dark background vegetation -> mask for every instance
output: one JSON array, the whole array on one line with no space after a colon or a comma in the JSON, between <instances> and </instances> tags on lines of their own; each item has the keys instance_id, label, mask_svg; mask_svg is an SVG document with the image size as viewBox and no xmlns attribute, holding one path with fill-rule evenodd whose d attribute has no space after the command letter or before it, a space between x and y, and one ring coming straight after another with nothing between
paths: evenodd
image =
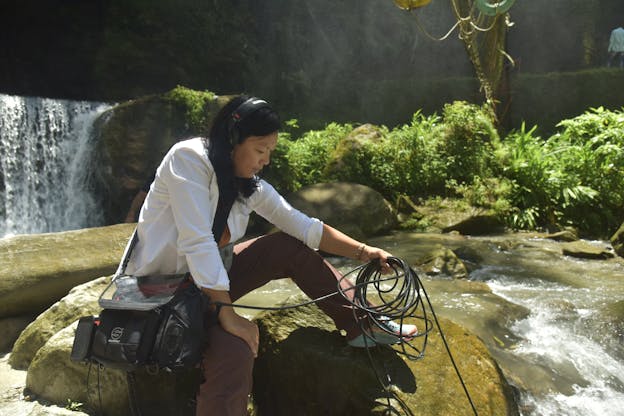
<instances>
[{"instance_id":1,"label":"dark background vegetation","mask_svg":"<svg viewBox=\"0 0 624 416\"><path fill-rule=\"evenodd\" d=\"M270 0L123 0L0 0L0 93L100 101L121 101L149 94L166 92L177 85L224 94L248 92L269 98L286 118L298 118L302 127L321 127L329 121L378 123L392 126L408 122L418 108L427 113L439 112L445 103L458 99L479 103L481 96L463 46L455 32L445 41L435 41L455 24L449 0L436 0L415 12L402 12L389 0ZM624 79L617 71L596 70L604 66L610 30L624 23L624 3L620 0L518 0L510 12L513 25L509 31L507 48L516 64L509 67L509 100L501 104L504 115L504 128L518 127L524 119L548 133L560 119L580 114L589 106L603 105L616 109L624 104L621 92Z\"/></svg>"}]
</instances>

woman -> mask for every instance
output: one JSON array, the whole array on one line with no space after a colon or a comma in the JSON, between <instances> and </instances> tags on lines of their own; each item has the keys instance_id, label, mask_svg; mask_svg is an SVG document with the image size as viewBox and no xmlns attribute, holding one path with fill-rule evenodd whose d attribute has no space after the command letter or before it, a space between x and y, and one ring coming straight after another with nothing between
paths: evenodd
<instances>
[{"instance_id":1,"label":"woman","mask_svg":"<svg viewBox=\"0 0 624 416\"><path fill-rule=\"evenodd\" d=\"M191 273L194 282L215 302L230 304L251 291L274 279L289 277L312 299L335 291L341 275L317 253L316 249L362 261L378 259L385 268L389 253L379 248L368 246L323 223L296 210L281 197L272 186L257 176L268 163L277 143L280 124L278 115L265 101L240 95L228 102L216 116L208 138L196 138L176 143L162 160L141 211L137 227L138 240L125 273L138 275ZM232 307L223 306L209 329L209 345L202 361L205 381L199 388L196 415L245 415L251 389L253 362L258 353L259 333L256 324L237 314ZM346 331L349 344L356 347L374 344L370 339L366 342L354 317L351 304L339 294L317 303L319 307L332 318L338 328ZM253 210L283 231L234 244L243 237ZM388 329L402 336L412 335L417 329L408 324L400 327L388 320ZM375 335L375 342L390 344L399 341L397 337L381 331ZM345 290L349 287L345 280L342 284Z\"/></svg>"}]
</instances>

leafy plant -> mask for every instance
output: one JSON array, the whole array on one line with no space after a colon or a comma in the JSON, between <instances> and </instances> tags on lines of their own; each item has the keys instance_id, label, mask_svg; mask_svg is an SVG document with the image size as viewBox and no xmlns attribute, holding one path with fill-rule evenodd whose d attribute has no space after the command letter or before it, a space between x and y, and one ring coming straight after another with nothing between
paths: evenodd
<instances>
[{"instance_id":1,"label":"leafy plant","mask_svg":"<svg viewBox=\"0 0 624 416\"><path fill-rule=\"evenodd\" d=\"M207 126L210 124L207 118L209 114L208 108L210 104L215 98L214 93L208 91L202 92L179 86L177 86L166 95L171 101L185 109L185 118L191 125L193 131L207 133Z\"/></svg>"},{"instance_id":2,"label":"leafy plant","mask_svg":"<svg viewBox=\"0 0 624 416\"><path fill-rule=\"evenodd\" d=\"M491 168L494 162L492 155L495 146L500 139L486 108L477 106L463 101L458 101L445 105L443 111L443 119L438 130L437 149L445 165L447 179L453 179L460 183L470 183L475 176L490 176L492 172Z\"/></svg>"}]
</instances>

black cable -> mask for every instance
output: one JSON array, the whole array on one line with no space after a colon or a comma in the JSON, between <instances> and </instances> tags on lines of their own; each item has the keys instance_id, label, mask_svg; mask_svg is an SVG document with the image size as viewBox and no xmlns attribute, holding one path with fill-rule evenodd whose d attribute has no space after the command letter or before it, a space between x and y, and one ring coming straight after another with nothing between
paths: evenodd
<instances>
[{"instance_id":1,"label":"black cable","mask_svg":"<svg viewBox=\"0 0 624 416\"><path fill-rule=\"evenodd\" d=\"M390 398L396 399L406 413L411 414L411 412L398 396L389 388L391 381L388 371L385 371L386 378L384 382L367 345L382 347L374 341L373 328L395 335L386 328L385 320L399 321L399 333L402 333L406 318L417 319L424 324L423 329L408 337L398 337L398 343L388 347L412 360L418 360L424 357L429 332L433 329L433 324L427 313L429 309L460 383L475 415L479 416L454 359L430 300L418 275L405 261L396 257L388 257L387 262L391 270L391 274L385 277L378 259L356 267L342 276L338 283L338 290L303 303L270 307L265 307L232 303L211 302L218 307L227 306L248 309L277 311L296 308L319 302L340 293L353 307L354 317L360 326L371 366L387 397L387 411L396 414L397 410L390 404ZM357 272L354 285L345 290L341 286L342 280ZM355 291L352 297L348 292ZM360 316L363 311L366 319ZM416 345L417 340L422 344Z\"/></svg>"}]
</instances>

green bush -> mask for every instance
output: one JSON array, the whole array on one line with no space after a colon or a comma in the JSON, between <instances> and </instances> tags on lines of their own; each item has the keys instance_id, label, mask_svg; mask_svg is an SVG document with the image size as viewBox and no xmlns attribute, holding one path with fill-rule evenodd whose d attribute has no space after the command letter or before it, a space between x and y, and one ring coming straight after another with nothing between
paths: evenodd
<instances>
[{"instance_id":1,"label":"green bush","mask_svg":"<svg viewBox=\"0 0 624 416\"><path fill-rule=\"evenodd\" d=\"M443 197L459 197L473 206L491 209L516 229L531 229L572 225L592 236L607 237L621 224L624 204L624 113L600 108L588 110L580 116L559 122L560 132L546 139L536 136L536 127L527 130L524 124L501 140L484 108L463 102L455 102L444 107L443 115L424 116L420 111L414 114L411 123L390 130L383 126L364 125L355 129L351 124L330 124L323 130L309 131L299 138L292 139L289 133L283 133L266 174L281 192L290 192L314 183L332 181L349 181L371 186L393 202L405 197L416 200Z\"/></svg>"},{"instance_id":2,"label":"green bush","mask_svg":"<svg viewBox=\"0 0 624 416\"><path fill-rule=\"evenodd\" d=\"M471 183L475 176L486 177L491 175L494 162L493 151L499 140L498 134L493 124L492 119L484 108L462 101L458 101L445 105L443 111L443 121L437 132L437 149L440 157L445 165L446 178L461 183Z\"/></svg>"},{"instance_id":3,"label":"green bush","mask_svg":"<svg viewBox=\"0 0 624 416\"><path fill-rule=\"evenodd\" d=\"M512 190L509 198L515 212L509 218L511 225L517 228L532 228L551 225L572 225L595 236L607 236L621 224L624 205L624 182L621 177L624 170L624 114L599 108L590 110L574 118L561 121L557 126L562 130L546 140L534 136L535 127L527 132L524 126L519 130L511 132L504 141L498 152L502 168L501 175L512 181Z\"/></svg>"},{"instance_id":4,"label":"green bush","mask_svg":"<svg viewBox=\"0 0 624 416\"><path fill-rule=\"evenodd\" d=\"M560 122L557 127L562 128L561 132L551 137L547 146L553 154L557 153L556 159L563 174L576 182L578 188L567 194L568 199L563 207L565 217L587 229L601 230L603 232L614 231L620 225L623 218L624 198L624 111L611 111L601 108L591 109L580 116Z\"/></svg>"},{"instance_id":5,"label":"green bush","mask_svg":"<svg viewBox=\"0 0 624 416\"><path fill-rule=\"evenodd\" d=\"M284 193L296 191L303 186L323 182L328 179L322 174L328 162L329 156L339 141L347 135L353 128L349 124L342 125L335 123L330 123L325 129L306 132L301 138L292 139L289 133L281 133L277 148L272 156L270 165L265 171L264 176L278 189Z\"/></svg>"}]
</instances>

